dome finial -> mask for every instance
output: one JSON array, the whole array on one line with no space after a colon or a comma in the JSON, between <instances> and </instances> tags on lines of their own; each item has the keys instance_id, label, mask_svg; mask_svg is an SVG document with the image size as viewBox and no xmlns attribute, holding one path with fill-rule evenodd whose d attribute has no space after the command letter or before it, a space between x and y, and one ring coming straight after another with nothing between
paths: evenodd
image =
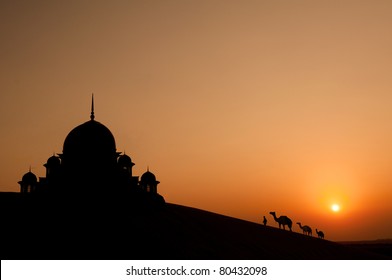
<instances>
[{"instance_id":1,"label":"dome finial","mask_svg":"<svg viewBox=\"0 0 392 280\"><path fill-rule=\"evenodd\" d=\"M92 99L91 108L91 112L90 119L93 120L94 120L95 116L94 115L94 94L92 94Z\"/></svg>"}]
</instances>

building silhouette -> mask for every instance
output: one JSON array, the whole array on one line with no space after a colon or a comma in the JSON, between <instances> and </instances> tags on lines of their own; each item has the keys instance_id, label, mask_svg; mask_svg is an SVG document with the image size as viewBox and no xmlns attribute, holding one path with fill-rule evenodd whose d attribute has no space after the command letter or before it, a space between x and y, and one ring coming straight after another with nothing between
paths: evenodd
<instances>
[{"instance_id":1,"label":"building silhouette","mask_svg":"<svg viewBox=\"0 0 392 280\"><path fill-rule=\"evenodd\" d=\"M167 211L165 200L157 191L159 182L149 168L140 177L133 174L134 163L128 154L117 152L114 136L106 126L95 120L93 99L90 119L71 130L65 138L62 153L52 154L44 165L47 173L42 177L38 177L30 170L19 180L20 192L0 192L0 204L2 237L4 241L1 246L0 255L5 258L18 259L35 259L42 255L46 258L65 259L69 254L75 258L116 258L113 256L130 256L146 258L163 246L157 237L157 229L165 229L167 225L162 219Z\"/></svg>"},{"instance_id":2,"label":"building silhouette","mask_svg":"<svg viewBox=\"0 0 392 280\"><path fill-rule=\"evenodd\" d=\"M114 136L106 126L95 120L94 107L94 100L92 96L90 120L72 129L66 137L63 146L62 154L53 154L44 165L46 169L46 177L38 177L30 169L19 182L21 194L33 194L37 196L52 196L58 199L64 198L68 201L82 200L86 203L90 202L89 197L100 198L101 201L110 198L113 204L117 196L124 203L124 196L131 203L154 205L164 205L164 198L158 192L158 187L159 182L149 168L140 178L133 175L132 169L135 164L128 155L117 151Z\"/></svg>"}]
</instances>

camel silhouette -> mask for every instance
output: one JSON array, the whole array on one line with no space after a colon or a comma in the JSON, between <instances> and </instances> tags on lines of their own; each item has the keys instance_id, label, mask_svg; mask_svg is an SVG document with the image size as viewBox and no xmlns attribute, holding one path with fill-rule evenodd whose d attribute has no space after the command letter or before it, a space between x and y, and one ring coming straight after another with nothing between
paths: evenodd
<instances>
[{"instance_id":1,"label":"camel silhouette","mask_svg":"<svg viewBox=\"0 0 392 280\"><path fill-rule=\"evenodd\" d=\"M324 239L324 233L322 231L318 231L316 227L316 232L319 238Z\"/></svg>"},{"instance_id":2,"label":"camel silhouette","mask_svg":"<svg viewBox=\"0 0 392 280\"><path fill-rule=\"evenodd\" d=\"M300 222L297 222L297 223L302 230L303 230L303 234L308 234L306 235L312 236L312 231L311 227L310 227L306 225L302 226Z\"/></svg>"},{"instance_id":3,"label":"camel silhouette","mask_svg":"<svg viewBox=\"0 0 392 280\"><path fill-rule=\"evenodd\" d=\"M276 217L276 213L274 212L270 212L270 213L274 218L275 221L278 222L279 226L280 229L282 224L285 231L285 226L286 224L289 228L291 232L292 230L292 223L291 219L286 216L281 216L278 218Z\"/></svg>"}]
</instances>

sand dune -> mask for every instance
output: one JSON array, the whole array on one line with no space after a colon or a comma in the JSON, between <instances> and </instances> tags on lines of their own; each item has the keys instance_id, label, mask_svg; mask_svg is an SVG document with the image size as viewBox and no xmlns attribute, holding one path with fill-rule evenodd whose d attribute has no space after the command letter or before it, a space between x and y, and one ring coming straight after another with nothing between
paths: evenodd
<instances>
[{"instance_id":1,"label":"sand dune","mask_svg":"<svg viewBox=\"0 0 392 280\"><path fill-rule=\"evenodd\" d=\"M104 212L93 209L76 210L73 205L66 211L45 210L46 206L40 208L39 213L34 209L25 215L18 210L3 221L3 233L1 255L2 259L273 259L380 259L391 258L386 255L374 253L341 244L275 228L180 205L168 204L160 210L109 207Z\"/></svg>"}]
</instances>

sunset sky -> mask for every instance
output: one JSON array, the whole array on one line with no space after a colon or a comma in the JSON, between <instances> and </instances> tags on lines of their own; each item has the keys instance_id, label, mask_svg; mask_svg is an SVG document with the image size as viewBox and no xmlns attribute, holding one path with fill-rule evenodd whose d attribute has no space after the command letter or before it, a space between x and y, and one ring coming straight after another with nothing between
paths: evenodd
<instances>
[{"instance_id":1,"label":"sunset sky","mask_svg":"<svg viewBox=\"0 0 392 280\"><path fill-rule=\"evenodd\" d=\"M133 173L140 176L149 167L161 182L158 189L168 202L190 206L260 223L264 214L270 225L276 226L268 212L273 211L323 231L329 240L354 240L392 238L392 54L392 1L367 0L345 1L190 0L112 1L102 0L48 1L0 1L0 191L19 191L18 181L30 168L38 176L45 176L44 162L54 153L61 153L64 139L73 128L89 119L91 96L94 92L96 120L107 126L116 138L117 151L128 153L136 164ZM331 208L334 203L341 209L335 213ZM296 223L292 229L300 231Z\"/></svg>"}]
</instances>

